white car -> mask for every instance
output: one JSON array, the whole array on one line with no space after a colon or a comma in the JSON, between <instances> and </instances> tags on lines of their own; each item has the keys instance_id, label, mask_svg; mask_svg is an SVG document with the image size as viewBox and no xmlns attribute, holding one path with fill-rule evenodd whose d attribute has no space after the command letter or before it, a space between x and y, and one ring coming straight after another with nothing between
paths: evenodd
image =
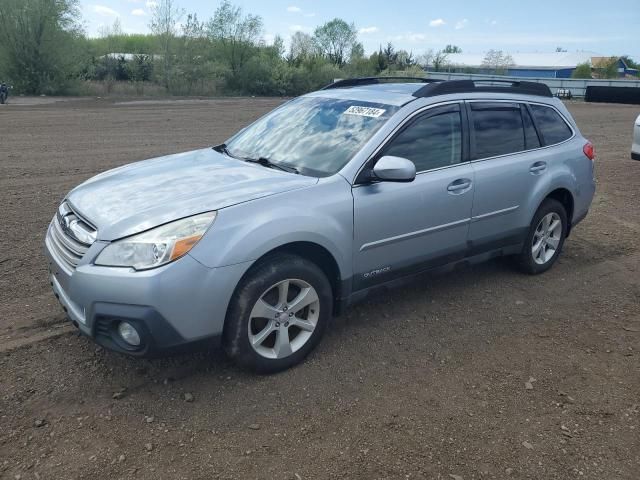
<instances>
[{"instance_id":1,"label":"white car","mask_svg":"<svg viewBox=\"0 0 640 480\"><path fill-rule=\"evenodd\" d=\"M640 115L635 119L634 132L633 141L631 153L631 159L640 161Z\"/></svg>"}]
</instances>

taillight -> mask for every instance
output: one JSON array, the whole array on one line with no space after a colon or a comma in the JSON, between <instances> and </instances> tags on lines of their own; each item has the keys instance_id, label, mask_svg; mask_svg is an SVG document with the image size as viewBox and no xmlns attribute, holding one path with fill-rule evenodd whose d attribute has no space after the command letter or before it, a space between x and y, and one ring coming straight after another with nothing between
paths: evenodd
<instances>
[{"instance_id":1,"label":"taillight","mask_svg":"<svg viewBox=\"0 0 640 480\"><path fill-rule=\"evenodd\" d=\"M583 147L583 151L586 157L593 161L595 160L595 149L592 143L591 142L587 142Z\"/></svg>"}]
</instances>

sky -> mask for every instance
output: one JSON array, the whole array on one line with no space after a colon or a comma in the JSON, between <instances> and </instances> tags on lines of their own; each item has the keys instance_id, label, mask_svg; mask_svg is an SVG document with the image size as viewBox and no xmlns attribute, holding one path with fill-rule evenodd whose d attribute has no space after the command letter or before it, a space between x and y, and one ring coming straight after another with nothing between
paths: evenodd
<instances>
[{"instance_id":1,"label":"sky","mask_svg":"<svg viewBox=\"0 0 640 480\"><path fill-rule=\"evenodd\" d=\"M493 49L509 52L553 52L558 46L570 52L589 51L604 55L630 55L640 60L640 0L537 0L529 3L518 0L397 0L393 1L329 0L231 0L234 4L243 8L244 12L260 15L264 21L264 37L268 44L277 34L287 41L295 31L312 33L315 27L337 17L354 23L367 53L371 53L391 40L397 49L405 49L418 55L430 49L438 50L448 44L459 45L465 53L480 53ZM117 17L125 33L147 33L153 0L80 0L86 33L96 37L101 26L112 25ZM210 18L220 2L215 0L175 0L176 4L188 13L197 13L201 20Z\"/></svg>"}]
</instances>

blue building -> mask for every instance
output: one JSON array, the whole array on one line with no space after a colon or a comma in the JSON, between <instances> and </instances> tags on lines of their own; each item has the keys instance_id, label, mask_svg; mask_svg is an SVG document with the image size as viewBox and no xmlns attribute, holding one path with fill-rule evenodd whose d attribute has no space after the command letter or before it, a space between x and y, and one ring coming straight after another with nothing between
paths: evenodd
<instances>
[{"instance_id":1,"label":"blue building","mask_svg":"<svg viewBox=\"0 0 640 480\"><path fill-rule=\"evenodd\" d=\"M571 78L573 72L579 64L588 63L592 66L594 77L597 77L598 65L610 58L591 52L554 52L550 53L513 53L509 54L513 62L499 73L518 77L553 78ZM473 54L457 53L448 55L447 60L446 71L462 73L495 74L497 69L484 65L485 53ZM638 75L638 70L632 69L620 58L618 67L619 77Z\"/></svg>"}]
</instances>

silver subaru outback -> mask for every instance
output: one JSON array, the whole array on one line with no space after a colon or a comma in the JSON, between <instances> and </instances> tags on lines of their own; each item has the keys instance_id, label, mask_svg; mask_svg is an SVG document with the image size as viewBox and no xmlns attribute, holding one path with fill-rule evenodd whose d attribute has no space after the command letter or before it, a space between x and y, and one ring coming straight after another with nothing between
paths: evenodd
<instances>
[{"instance_id":1,"label":"silver subaru outback","mask_svg":"<svg viewBox=\"0 0 640 480\"><path fill-rule=\"evenodd\" d=\"M542 84L519 82L436 81L400 79L361 78L339 81L319 91L288 101L216 147L147 160L105 172L79 185L66 196L47 230L46 247L51 285L71 321L79 330L107 348L137 356L154 355L197 345L222 346L235 361L256 371L273 372L297 364L317 345L333 315L378 289L393 286L421 272L487 260L500 255L511 256L524 272L537 275L552 267L573 227L586 216L595 191L593 146L582 135L565 106Z\"/></svg>"}]
</instances>

